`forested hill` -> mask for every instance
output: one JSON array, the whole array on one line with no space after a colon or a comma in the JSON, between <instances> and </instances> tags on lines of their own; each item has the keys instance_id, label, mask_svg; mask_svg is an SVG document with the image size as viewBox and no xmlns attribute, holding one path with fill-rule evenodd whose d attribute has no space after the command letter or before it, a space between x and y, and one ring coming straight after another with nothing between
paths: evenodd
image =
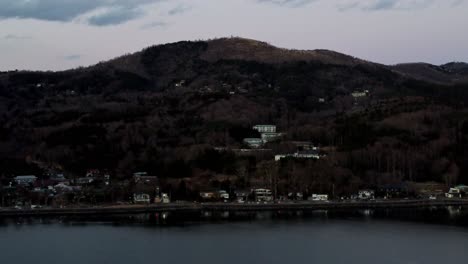
<instances>
[{"instance_id":1,"label":"forested hill","mask_svg":"<svg viewBox=\"0 0 468 264\"><path fill-rule=\"evenodd\" d=\"M465 63L455 63L439 66L412 64L392 66L377 64L327 50L304 51L280 49L265 43L247 39L231 38L208 41L184 42L149 47L140 52L89 67L60 72L6 72L0 74L0 175L7 177L14 174L42 173L46 167L53 167L78 176L91 168L107 169L120 178L126 178L134 171L147 171L166 178L218 179L222 177L247 184L245 178L260 179L263 172L260 168L272 160L271 156L238 156L231 152L216 152L212 147L244 148L242 138L259 136L250 128L256 124L275 124L285 135L281 141L267 144L274 154L294 151L289 141L310 141L324 149L328 157L315 162L291 161L295 164L276 164L279 177L286 177L291 185L337 184L359 186L386 182L425 181L468 182L468 118L466 106L468 99L467 72Z\"/></svg>"}]
</instances>

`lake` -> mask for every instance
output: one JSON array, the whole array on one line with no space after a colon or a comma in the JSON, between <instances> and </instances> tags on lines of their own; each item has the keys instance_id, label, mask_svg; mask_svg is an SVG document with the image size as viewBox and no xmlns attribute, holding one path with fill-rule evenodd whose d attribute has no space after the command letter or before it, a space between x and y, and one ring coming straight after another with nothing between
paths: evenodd
<instances>
[{"instance_id":1,"label":"lake","mask_svg":"<svg viewBox=\"0 0 468 264\"><path fill-rule=\"evenodd\" d=\"M34 263L87 264L98 263L121 264L144 263L296 263L344 263L415 264L466 263L468 259L468 208L445 208L382 210L286 212L208 212L188 214L165 213L137 215L99 216L84 219L79 217L0 219L0 243L1 263L16 264Z\"/></svg>"}]
</instances>

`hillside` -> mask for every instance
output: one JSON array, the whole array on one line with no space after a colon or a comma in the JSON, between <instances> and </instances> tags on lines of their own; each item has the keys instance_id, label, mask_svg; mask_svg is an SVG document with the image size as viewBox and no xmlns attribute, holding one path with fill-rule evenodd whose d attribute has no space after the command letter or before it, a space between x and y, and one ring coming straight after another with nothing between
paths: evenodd
<instances>
[{"instance_id":1,"label":"hillside","mask_svg":"<svg viewBox=\"0 0 468 264\"><path fill-rule=\"evenodd\" d=\"M393 67L392 68L408 77L424 81L445 84L468 83L468 64L464 63L457 63L453 62L438 66L425 63L414 63L400 64Z\"/></svg>"},{"instance_id":2,"label":"hillside","mask_svg":"<svg viewBox=\"0 0 468 264\"><path fill-rule=\"evenodd\" d=\"M147 171L163 178L192 180L193 186L218 186L222 181L242 187L265 184L265 175L276 175L285 190L305 188L325 192L335 184L338 192L369 186L407 181L436 181L449 183L468 182L468 111L468 89L462 82L467 74L465 64L449 64L438 67L425 64L389 66L376 64L331 51L303 51L279 49L264 42L235 38L192 42L181 42L150 47L142 51L90 67L60 72L9 72L0 74L0 173L4 179L16 174L41 174L50 167L75 176L83 175L86 170L96 168L111 171L115 178L126 179L135 171ZM251 127L257 124L274 124L285 135L281 141L269 143L264 147L272 151L268 154L237 155L229 150L244 148L243 138L259 136ZM290 161L275 164L272 154L292 153L296 150L291 142L308 141L323 148L327 157L318 161ZM274 172L266 172L267 168L275 168Z\"/></svg>"}]
</instances>

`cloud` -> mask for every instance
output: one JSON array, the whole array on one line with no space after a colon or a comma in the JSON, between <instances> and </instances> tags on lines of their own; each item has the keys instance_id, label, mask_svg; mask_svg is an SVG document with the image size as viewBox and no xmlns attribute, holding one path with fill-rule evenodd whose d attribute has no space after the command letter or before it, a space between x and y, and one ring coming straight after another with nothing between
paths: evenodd
<instances>
[{"instance_id":1,"label":"cloud","mask_svg":"<svg viewBox=\"0 0 468 264\"><path fill-rule=\"evenodd\" d=\"M22 40L29 39L33 38L31 36L27 36L12 34L8 34L4 36L3 35L3 39L8 40Z\"/></svg>"},{"instance_id":2,"label":"cloud","mask_svg":"<svg viewBox=\"0 0 468 264\"><path fill-rule=\"evenodd\" d=\"M128 8L120 6L106 9L98 14L93 15L88 18L87 21L90 25L99 26L104 26L121 24L127 21L143 16L144 12L140 9L136 8Z\"/></svg>"},{"instance_id":3,"label":"cloud","mask_svg":"<svg viewBox=\"0 0 468 264\"><path fill-rule=\"evenodd\" d=\"M269 3L282 6L291 7L301 7L316 1L317 0L257 0L257 2L264 3Z\"/></svg>"},{"instance_id":4,"label":"cloud","mask_svg":"<svg viewBox=\"0 0 468 264\"><path fill-rule=\"evenodd\" d=\"M145 14L141 6L159 2L164 0L73 0L0 0L0 18L36 19L41 20L67 22L78 18L81 16L97 10L108 10L99 15L90 17L89 23L93 25L105 25L122 23L139 17Z\"/></svg>"},{"instance_id":5,"label":"cloud","mask_svg":"<svg viewBox=\"0 0 468 264\"><path fill-rule=\"evenodd\" d=\"M163 28L168 26L169 24L165 22L159 21L153 21L155 22L148 23L141 26L140 29L144 29L159 28Z\"/></svg>"},{"instance_id":6,"label":"cloud","mask_svg":"<svg viewBox=\"0 0 468 264\"><path fill-rule=\"evenodd\" d=\"M68 55L63 57L64 60L71 61L78 60L82 58L82 55L78 54L71 54L73 55Z\"/></svg>"},{"instance_id":7,"label":"cloud","mask_svg":"<svg viewBox=\"0 0 468 264\"><path fill-rule=\"evenodd\" d=\"M168 14L171 15L176 15L184 13L192 9L192 7L183 5L178 5L178 6L170 10L169 10Z\"/></svg>"},{"instance_id":8,"label":"cloud","mask_svg":"<svg viewBox=\"0 0 468 264\"><path fill-rule=\"evenodd\" d=\"M450 7L454 7L463 4L466 0L454 0L450 1L446 0L440 1L442 0L363 0L359 1L355 0L342 0L338 5L338 10L345 11L353 9L359 9L365 11L374 11L397 10L403 11L408 10L419 10L427 8L433 5L438 2L447 4L448 3Z\"/></svg>"}]
</instances>

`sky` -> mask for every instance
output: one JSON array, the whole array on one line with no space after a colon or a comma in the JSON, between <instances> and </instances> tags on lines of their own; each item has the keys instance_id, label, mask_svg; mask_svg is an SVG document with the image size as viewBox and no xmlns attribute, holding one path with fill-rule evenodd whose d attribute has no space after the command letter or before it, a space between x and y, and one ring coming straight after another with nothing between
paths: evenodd
<instances>
[{"instance_id":1,"label":"sky","mask_svg":"<svg viewBox=\"0 0 468 264\"><path fill-rule=\"evenodd\" d=\"M371 61L387 64L411 62L424 62L439 64L454 61L468 62L468 0L0 0L0 71L13 70L61 70L90 65L126 54L135 52L152 45L188 40L202 40L234 36L265 41L275 46L293 49L326 49L333 50Z\"/></svg>"}]
</instances>

